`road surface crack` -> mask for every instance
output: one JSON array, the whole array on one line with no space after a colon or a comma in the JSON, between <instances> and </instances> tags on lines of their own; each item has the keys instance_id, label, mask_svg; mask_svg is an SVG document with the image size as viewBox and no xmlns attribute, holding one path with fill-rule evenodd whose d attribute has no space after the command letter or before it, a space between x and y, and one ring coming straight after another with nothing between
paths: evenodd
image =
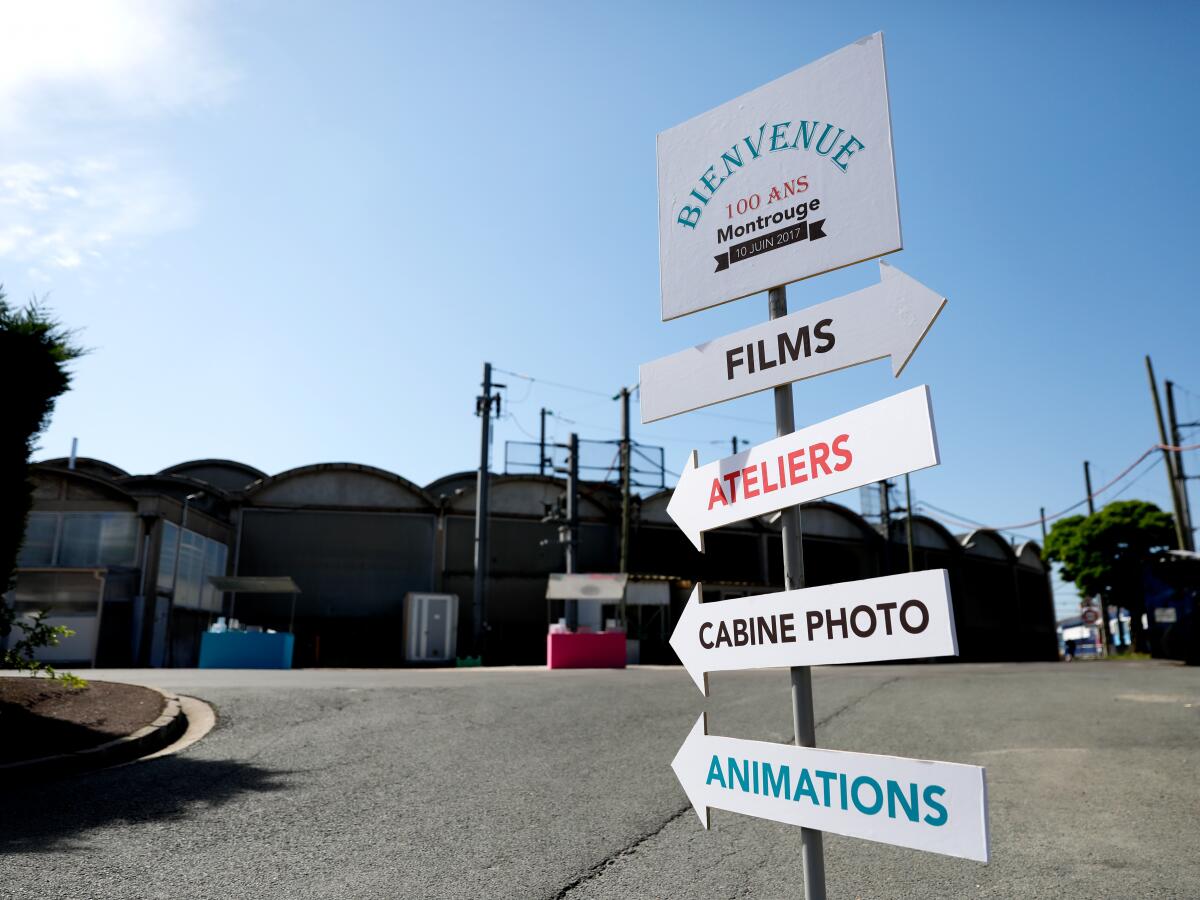
<instances>
[{"instance_id":1,"label":"road surface crack","mask_svg":"<svg viewBox=\"0 0 1200 900\"><path fill-rule=\"evenodd\" d=\"M636 854L642 846L659 834L672 823L688 814L695 814L690 803L670 815L656 827L642 834L627 845L594 865L567 884L548 900L565 900L578 888L602 876L609 870ZM825 726L846 711L893 683L899 680L899 675L886 680L859 696L850 700L815 723L816 727ZM772 739L781 743L788 743L793 739L793 735L773 735Z\"/></svg>"}]
</instances>

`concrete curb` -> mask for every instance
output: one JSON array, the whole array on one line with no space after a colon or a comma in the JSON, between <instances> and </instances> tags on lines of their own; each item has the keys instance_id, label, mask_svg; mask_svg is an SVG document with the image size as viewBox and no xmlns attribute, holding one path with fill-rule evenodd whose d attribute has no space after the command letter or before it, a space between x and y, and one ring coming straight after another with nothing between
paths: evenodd
<instances>
[{"instance_id":1,"label":"concrete curb","mask_svg":"<svg viewBox=\"0 0 1200 900\"><path fill-rule=\"evenodd\" d=\"M85 750L0 765L0 778L14 775L42 780L55 779L92 771L134 760L169 746L183 734L188 724L178 696L154 687L139 685L160 694L164 697L164 708L157 719L137 731Z\"/></svg>"}]
</instances>

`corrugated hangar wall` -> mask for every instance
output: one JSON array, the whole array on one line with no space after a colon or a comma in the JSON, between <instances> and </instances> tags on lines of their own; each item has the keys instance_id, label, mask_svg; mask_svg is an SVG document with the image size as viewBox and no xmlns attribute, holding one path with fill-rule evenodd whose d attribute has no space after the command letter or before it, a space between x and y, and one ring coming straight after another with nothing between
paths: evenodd
<instances>
[{"instance_id":1,"label":"corrugated hangar wall","mask_svg":"<svg viewBox=\"0 0 1200 900\"><path fill-rule=\"evenodd\" d=\"M226 509L230 575L291 575L302 590L296 605L297 665L399 665L403 663L402 602L408 591L442 591L459 595L459 653L469 652L473 623L475 473L456 473L422 488L387 470L345 463L306 466L268 477L243 464L216 459L177 465L153 478L130 476L100 461L88 461L90 478L142 484L141 490L186 493L210 482L221 500L206 511L210 519ZM1055 659L1057 650L1050 584L1035 543L1015 550L992 531L953 536L932 519L914 517L915 567L949 569L962 660ZM557 524L541 521L563 496L564 482L551 477L493 475L487 661L493 663L544 663L547 618L561 613L544 600L547 575L565 570ZM630 571L673 584L668 633L694 580L705 582L707 598L778 590L783 577L778 525L767 519L739 523L706 536L707 554L698 553L666 515L667 491L635 501ZM815 586L908 570L904 520L894 523L890 544L853 510L819 501L803 508L806 583ZM620 497L611 485L585 483L581 490L579 571L612 572L618 568ZM244 622L287 628L290 597L244 594L236 597L236 616ZM654 647L658 626L643 645L642 660L675 661L667 646ZM64 476L54 462L46 463L46 478Z\"/></svg>"}]
</instances>

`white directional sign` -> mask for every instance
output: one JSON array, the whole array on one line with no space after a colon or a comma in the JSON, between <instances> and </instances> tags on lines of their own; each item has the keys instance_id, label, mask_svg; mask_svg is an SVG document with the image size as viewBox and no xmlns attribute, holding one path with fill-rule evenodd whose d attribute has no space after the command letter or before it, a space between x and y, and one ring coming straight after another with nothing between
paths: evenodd
<instances>
[{"instance_id":1,"label":"white directional sign","mask_svg":"<svg viewBox=\"0 0 1200 900\"><path fill-rule=\"evenodd\" d=\"M880 260L881 282L862 290L653 361L640 367L641 417L644 424L748 394L891 356L893 374L898 377L944 306L947 300L899 270Z\"/></svg>"},{"instance_id":2,"label":"white directional sign","mask_svg":"<svg viewBox=\"0 0 1200 900\"><path fill-rule=\"evenodd\" d=\"M698 468L696 451L692 451L667 508L668 514L702 553L704 531L938 464L939 457L927 385L923 385L809 427L791 433Z\"/></svg>"},{"instance_id":3,"label":"white directional sign","mask_svg":"<svg viewBox=\"0 0 1200 900\"><path fill-rule=\"evenodd\" d=\"M807 828L984 862L989 859L985 770L977 766L828 750L707 735L705 715L701 715L671 765L705 828L709 827L709 809L717 808Z\"/></svg>"},{"instance_id":4,"label":"white directional sign","mask_svg":"<svg viewBox=\"0 0 1200 900\"><path fill-rule=\"evenodd\" d=\"M697 583L669 642L701 692L708 694L707 673L715 671L851 663L958 655L947 570L929 570L701 604L702 586Z\"/></svg>"},{"instance_id":5,"label":"white directional sign","mask_svg":"<svg viewBox=\"0 0 1200 900\"><path fill-rule=\"evenodd\" d=\"M663 321L764 290L902 249L882 35L877 33L658 135L658 172L660 272Z\"/></svg>"}]
</instances>

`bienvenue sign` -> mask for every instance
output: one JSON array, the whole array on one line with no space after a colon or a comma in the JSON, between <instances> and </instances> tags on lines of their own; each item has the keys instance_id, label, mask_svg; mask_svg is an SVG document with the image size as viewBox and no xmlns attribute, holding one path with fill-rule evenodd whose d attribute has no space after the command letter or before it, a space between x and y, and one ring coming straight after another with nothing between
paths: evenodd
<instances>
[{"instance_id":1,"label":"bienvenue sign","mask_svg":"<svg viewBox=\"0 0 1200 900\"><path fill-rule=\"evenodd\" d=\"M882 33L877 33L659 135L658 150L660 270L663 321L901 249L902 244L897 201Z\"/></svg>"}]
</instances>

